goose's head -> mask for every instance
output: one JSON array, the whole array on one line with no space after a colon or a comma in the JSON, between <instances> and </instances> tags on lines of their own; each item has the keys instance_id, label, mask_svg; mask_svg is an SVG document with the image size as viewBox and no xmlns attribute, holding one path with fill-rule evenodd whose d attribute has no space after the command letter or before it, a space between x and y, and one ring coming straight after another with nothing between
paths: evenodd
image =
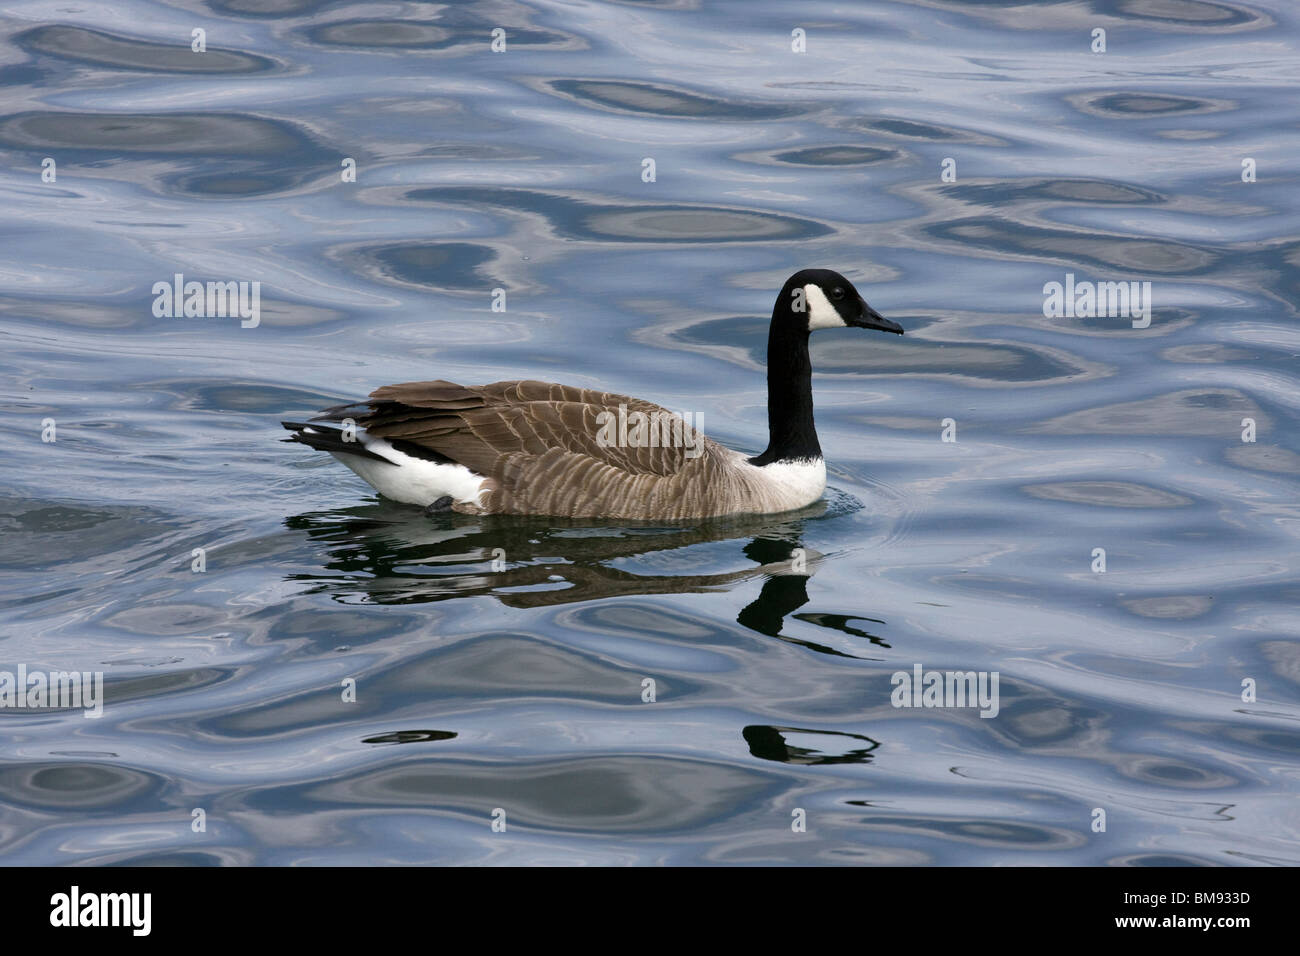
<instances>
[{"instance_id":1,"label":"goose's head","mask_svg":"<svg viewBox=\"0 0 1300 956\"><path fill-rule=\"evenodd\" d=\"M777 300L774 318L793 324L797 330L810 332L818 329L852 327L871 329L903 334L903 328L895 322L886 319L869 306L850 281L835 271L822 269L807 269L796 273L790 277Z\"/></svg>"}]
</instances>

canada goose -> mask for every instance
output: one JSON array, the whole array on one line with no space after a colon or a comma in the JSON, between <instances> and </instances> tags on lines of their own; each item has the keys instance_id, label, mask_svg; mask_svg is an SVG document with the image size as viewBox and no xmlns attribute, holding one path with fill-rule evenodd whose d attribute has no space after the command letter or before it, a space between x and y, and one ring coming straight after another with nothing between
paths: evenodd
<instances>
[{"instance_id":1,"label":"canada goose","mask_svg":"<svg viewBox=\"0 0 1300 956\"><path fill-rule=\"evenodd\" d=\"M509 381L466 387L440 380L390 385L374 390L367 401L329 408L307 422L283 422L294 440L334 455L383 495L396 501L465 513L521 514L642 520L680 520L744 513L776 513L800 508L818 499L825 489L825 466L814 425L808 335L816 329L858 327L903 334L902 327L873 311L849 281L835 271L814 269L794 273L777 296L770 325L767 357L769 445L762 454L751 458L711 441L674 413L641 399L539 381Z\"/></svg>"}]
</instances>

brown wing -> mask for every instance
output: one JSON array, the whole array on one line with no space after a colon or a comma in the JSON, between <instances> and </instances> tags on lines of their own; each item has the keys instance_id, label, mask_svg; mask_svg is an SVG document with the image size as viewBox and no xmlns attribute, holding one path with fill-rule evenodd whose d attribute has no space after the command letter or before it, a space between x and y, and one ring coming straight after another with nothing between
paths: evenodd
<instances>
[{"instance_id":1,"label":"brown wing","mask_svg":"<svg viewBox=\"0 0 1300 956\"><path fill-rule=\"evenodd\" d=\"M486 512L625 517L648 515L686 516L709 512L703 498L725 452L666 409L642 399L538 381L511 381L468 387L441 380L384 386L372 393L369 403L329 410L323 417L336 419L349 410L367 433L400 443L403 450L429 453L462 464L491 480L482 507ZM650 424L636 441L637 412ZM626 422L634 440L621 443L620 422Z\"/></svg>"}]
</instances>

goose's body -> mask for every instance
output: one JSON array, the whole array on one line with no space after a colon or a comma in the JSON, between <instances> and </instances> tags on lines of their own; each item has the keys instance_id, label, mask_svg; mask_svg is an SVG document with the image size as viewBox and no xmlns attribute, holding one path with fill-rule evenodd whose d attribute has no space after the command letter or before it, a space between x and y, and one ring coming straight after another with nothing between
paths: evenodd
<instances>
[{"instance_id":1,"label":"goose's body","mask_svg":"<svg viewBox=\"0 0 1300 956\"><path fill-rule=\"evenodd\" d=\"M843 276L824 270L805 270L789 279L774 309L768 352L770 444L762 455L751 458L713 442L672 412L644 400L582 388L534 381L511 381L468 387L440 380L379 387L365 402L328 409L307 423L284 422L295 440L332 454L387 498L421 506L437 505L461 512L675 520L743 513L772 513L800 508L820 498L827 474L813 424L807 337L812 329L854 325L902 333L902 329L872 311Z\"/></svg>"}]
</instances>

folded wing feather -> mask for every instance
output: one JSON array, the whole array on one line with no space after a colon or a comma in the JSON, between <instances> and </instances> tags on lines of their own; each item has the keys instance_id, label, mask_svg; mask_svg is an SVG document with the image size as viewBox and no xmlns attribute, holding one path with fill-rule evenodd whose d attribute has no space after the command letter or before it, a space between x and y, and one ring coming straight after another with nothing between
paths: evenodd
<instances>
[{"instance_id":1,"label":"folded wing feather","mask_svg":"<svg viewBox=\"0 0 1300 956\"><path fill-rule=\"evenodd\" d=\"M728 453L662 407L640 399L569 386L533 381L509 381L470 387L440 380L384 386L372 392L369 402L329 409L318 417L336 422L350 416L369 434L389 440L407 442L461 464L488 479L480 509L492 513L536 513L577 516L638 517L696 517L738 510L736 496L744 491L723 466ZM621 404L629 416L640 411L656 424L654 443L621 444L602 441L602 428L610 415L616 424ZM675 433L664 437L661 428L667 418ZM480 510L459 505L457 510Z\"/></svg>"}]
</instances>

